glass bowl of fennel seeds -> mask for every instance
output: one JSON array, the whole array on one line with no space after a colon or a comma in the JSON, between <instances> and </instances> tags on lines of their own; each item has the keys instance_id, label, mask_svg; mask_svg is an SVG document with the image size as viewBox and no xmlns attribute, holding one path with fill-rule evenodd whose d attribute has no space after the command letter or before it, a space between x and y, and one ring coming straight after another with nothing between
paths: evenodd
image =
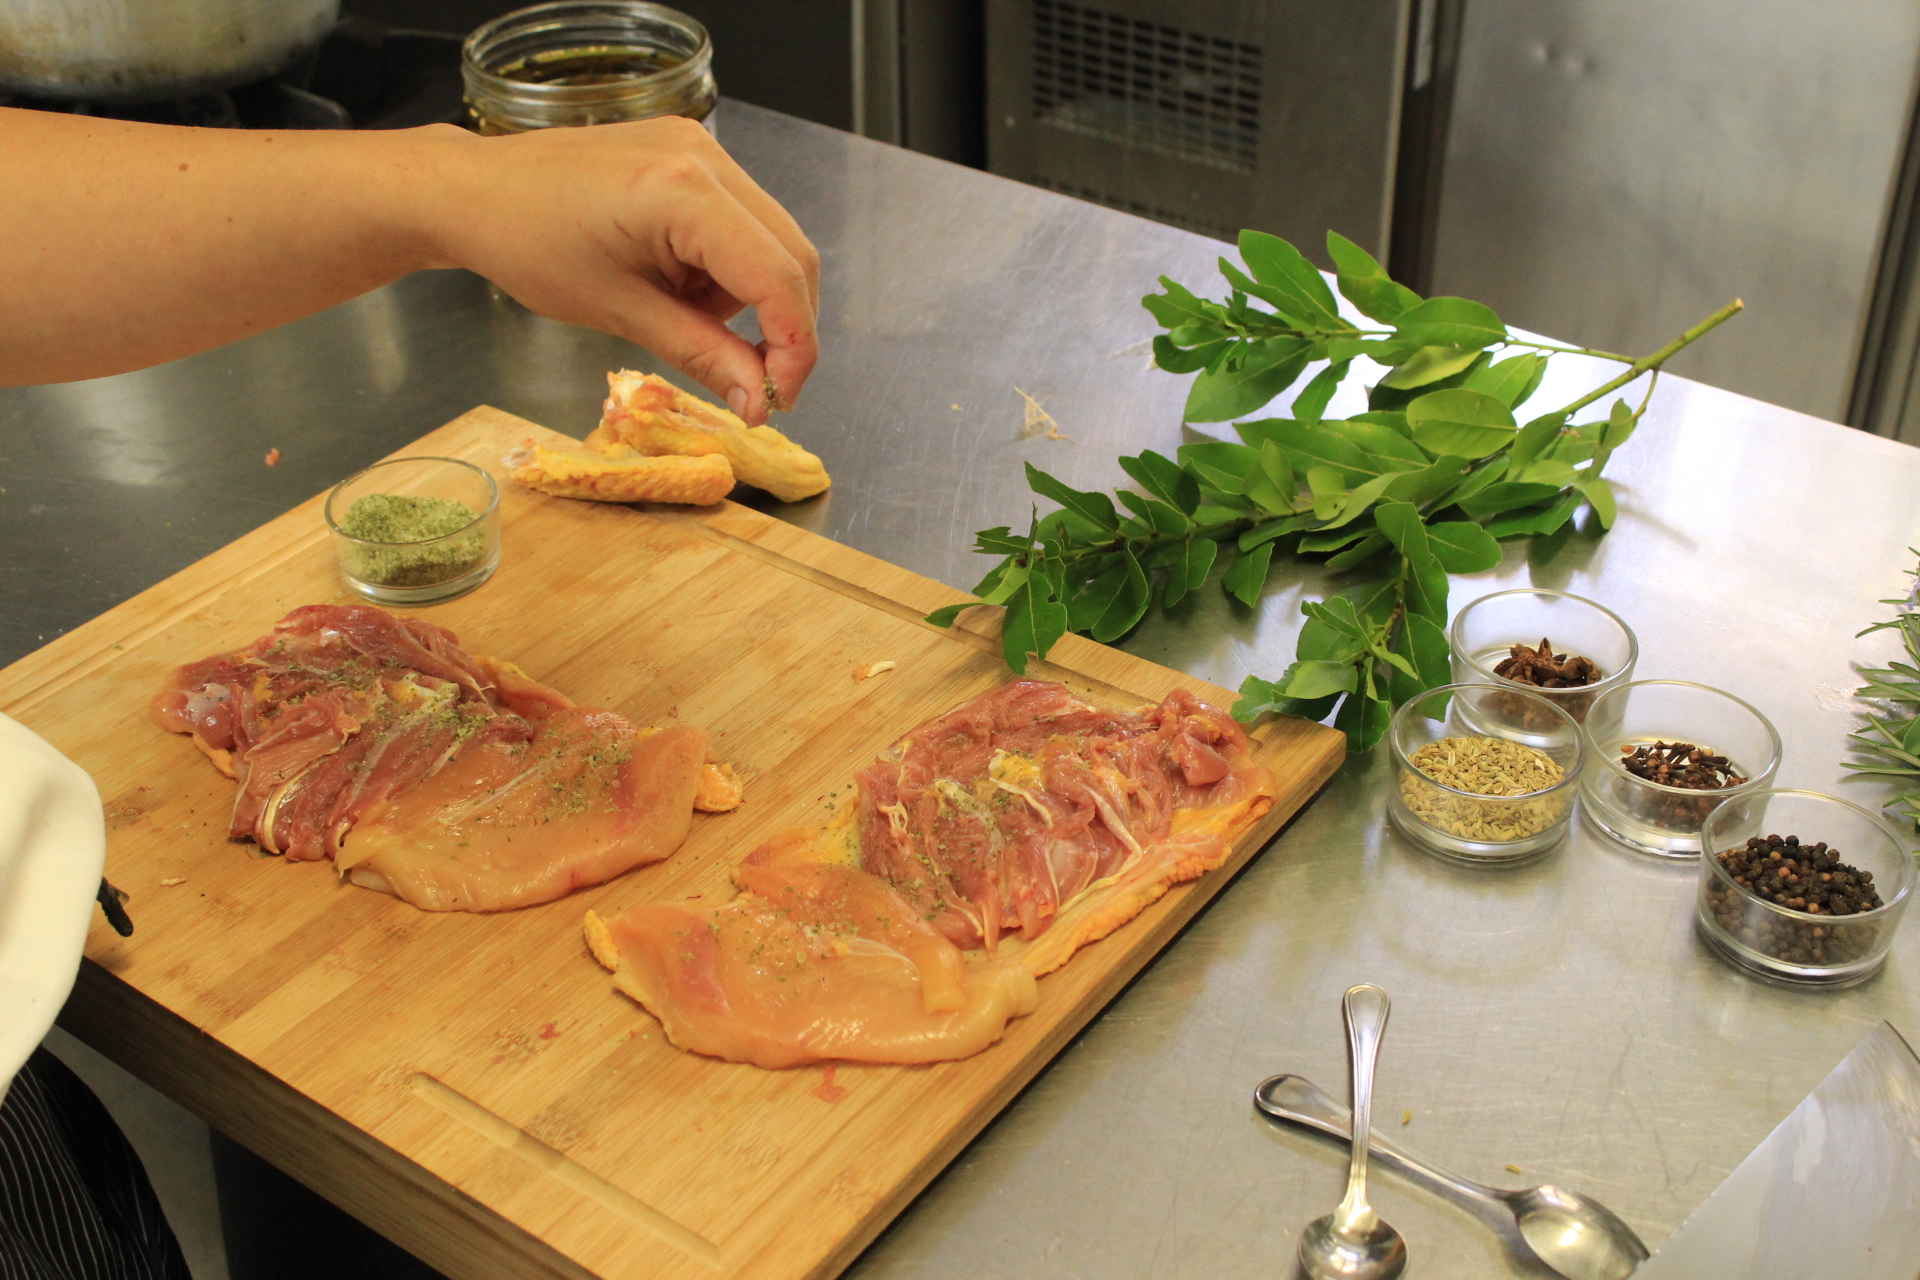
<instances>
[{"instance_id":1,"label":"glass bowl of fennel seeds","mask_svg":"<svg viewBox=\"0 0 1920 1280\"><path fill-rule=\"evenodd\" d=\"M1444 858L1480 865L1518 863L1540 855L1566 837L1585 751L1578 727L1566 710L1537 694L1481 684L1458 684L1436 688L1406 702L1395 713L1387 734L1395 768L1387 806L1390 821L1403 835Z\"/></svg>"},{"instance_id":2,"label":"glass bowl of fennel seeds","mask_svg":"<svg viewBox=\"0 0 1920 1280\"><path fill-rule=\"evenodd\" d=\"M323 507L341 575L349 589L380 605L419 606L444 602L473 590L490 578L501 559L497 483L484 469L456 458L422 456L395 459L375 464L340 483L329 494Z\"/></svg>"}]
</instances>

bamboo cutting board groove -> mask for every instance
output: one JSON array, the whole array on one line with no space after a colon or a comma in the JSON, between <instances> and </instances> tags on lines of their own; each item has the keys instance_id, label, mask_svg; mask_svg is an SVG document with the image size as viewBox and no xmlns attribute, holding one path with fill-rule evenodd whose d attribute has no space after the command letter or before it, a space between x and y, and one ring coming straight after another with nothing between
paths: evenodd
<instances>
[{"instance_id":1,"label":"bamboo cutting board groove","mask_svg":"<svg viewBox=\"0 0 1920 1280\"><path fill-rule=\"evenodd\" d=\"M1225 867L1175 891L1042 982L1040 1008L976 1058L926 1067L838 1066L838 1096L817 1068L772 1072L682 1054L585 953L580 920L589 907L609 917L645 899L730 895L729 868L780 827L818 820L855 771L912 726L1006 679L993 618L940 632L919 617L963 596L944 586L739 506L664 510L580 503L533 494L502 480L504 566L479 592L421 613L456 632L469 652L507 657L582 703L610 706L638 722L699 724L747 780L747 803L733 814L697 816L690 840L668 861L542 907L502 915L433 914L335 880L329 864L290 864L223 837L233 789L189 743L148 721L147 700L172 666L251 641L298 604L343 600L316 498L0 672L0 708L50 739L97 779L109 818L108 876L128 893L138 932L124 941L96 921L66 1026L452 1277L821 1278L834 1276L1321 786L1343 758L1340 734L1299 720L1269 723L1254 734L1282 795ZM1033 670L1111 707L1156 701L1177 684L1223 706L1230 692L1074 636ZM480 407L402 451L463 457L500 474L503 452L542 427ZM885 659L893 672L856 681L852 668Z\"/></svg>"}]
</instances>

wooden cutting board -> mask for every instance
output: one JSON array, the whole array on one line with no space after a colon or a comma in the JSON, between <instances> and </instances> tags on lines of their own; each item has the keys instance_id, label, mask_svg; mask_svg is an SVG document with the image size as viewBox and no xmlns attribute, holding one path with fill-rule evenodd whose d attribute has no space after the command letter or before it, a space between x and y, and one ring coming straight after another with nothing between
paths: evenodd
<instances>
[{"instance_id":1,"label":"wooden cutting board","mask_svg":"<svg viewBox=\"0 0 1920 1280\"><path fill-rule=\"evenodd\" d=\"M697 723L748 781L747 803L733 814L701 816L673 859L546 906L494 916L425 913L387 896L337 883L329 865L265 858L223 836L234 788L189 743L148 721L147 699L174 665L251 641L298 604L344 601L316 498L0 672L0 708L45 736L94 775L107 808L109 877L126 892L138 932L123 940L97 921L65 1026L451 1277L829 1277L835 1275L1319 788L1343 759L1342 735L1303 721L1270 722L1254 735L1280 782L1280 800L1222 869L1169 893L1138 919L1041 982L1040 1008L976 1058L926 1067L845 1066L772 1072L680 1053L587 955L579 924L588 907L610 916L646 899L730 895L729 868L779 827L822 819L831 795L903 731L1007 679L989 609L944 632L919 620L959 592L742 507L640 509L546 498L502 481L504 565L479 592L421 612L478 653L507 657L581 702L611 707L641 723ZM1072 636L1033 670L1110 707L1156 701L1177 684L1223 706L1230 692ZM402 451L462 457L500 473L501 454L542 427L481 407ZM855 665L896 661L892 673L857 681Z\"/></svg>"}]
</instances>

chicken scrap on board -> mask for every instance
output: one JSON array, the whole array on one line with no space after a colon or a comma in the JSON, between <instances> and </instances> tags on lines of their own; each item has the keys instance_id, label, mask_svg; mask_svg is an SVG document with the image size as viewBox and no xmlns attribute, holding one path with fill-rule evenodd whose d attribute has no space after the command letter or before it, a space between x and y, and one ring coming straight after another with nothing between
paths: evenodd
<instances>
[{"instance_id":1,"label":"chicken scrap on board","mask_svg":"<svg viewBox=\"0 0 1920 1280\"><path fill-rule=\"evenodd\" d=\"M1230 717L1177 689L1158 706L1117 714L1090 707L1057 683L1016 680L915 728L857 777L859 796L823 828L789 830L756 850L735 870L738 895L724 905L647 903L610 922L588 913L588 945L622 990L645 1006L682 1049L772 1068L829 1060L913 1063L971 1056L1001 1037L1008 1022L1036 1007L1035 980L1132 919L1171 887L1223 864L1236 837L1273 805L1273 774L1252 759L1250 739Z\"/></svg>"},{"instance_id":2,"label":"chicken scrap on board","mask_svg":"<svg viewBox=\"0 0 1920 1280\"><path fill-rule=\"evenodd\" d=\"M467 654L450 630L367 606L312 605L294 610L254 644L178 668L151 704L161 727L186 734L238 786L228 834L295 861L333 860L343 875L429 910L495 911L533 905L666 857L684 840L702 791L739 800L732 771L705 763L706 735L697 728L644 729L609 711L580 707L509 663Z\"/></svg>"},{"instance_id":3,"label":"chicken scrap on board","mask_svg":"<svg viewBox=\"0 0 1920 1280\"><path fill-rule=\"evenodd\" d=\"M645 501L701 505L720 501L738 482L764 489L782 502L797 501L824 491L832 483L821 461L771 426L749 427L732 412L679 389L658 376L625 370L608 374L609 392L600 422L581 445L549 446L530 440L505 458L510 475L533 488L557 496L615 502Z\"/></svg>"}]
</instances>

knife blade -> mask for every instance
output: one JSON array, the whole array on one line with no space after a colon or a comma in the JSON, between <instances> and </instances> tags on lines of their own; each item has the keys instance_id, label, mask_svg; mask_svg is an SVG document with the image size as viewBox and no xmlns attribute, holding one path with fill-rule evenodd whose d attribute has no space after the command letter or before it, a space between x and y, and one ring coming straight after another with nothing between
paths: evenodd
<instances>
[{"instance_id":1,"label":"knife blade","mask_svg":"<svg viewBox=\"0 0 1920 1280\"><path fill-rule=\"evenodd\" d=\"M1920 1275L1920 1058L1891 1025L1882 1022L1790 1114L1635 1273L1634 1280L1911 1280Z\"/></svg>"}]
</instances>

